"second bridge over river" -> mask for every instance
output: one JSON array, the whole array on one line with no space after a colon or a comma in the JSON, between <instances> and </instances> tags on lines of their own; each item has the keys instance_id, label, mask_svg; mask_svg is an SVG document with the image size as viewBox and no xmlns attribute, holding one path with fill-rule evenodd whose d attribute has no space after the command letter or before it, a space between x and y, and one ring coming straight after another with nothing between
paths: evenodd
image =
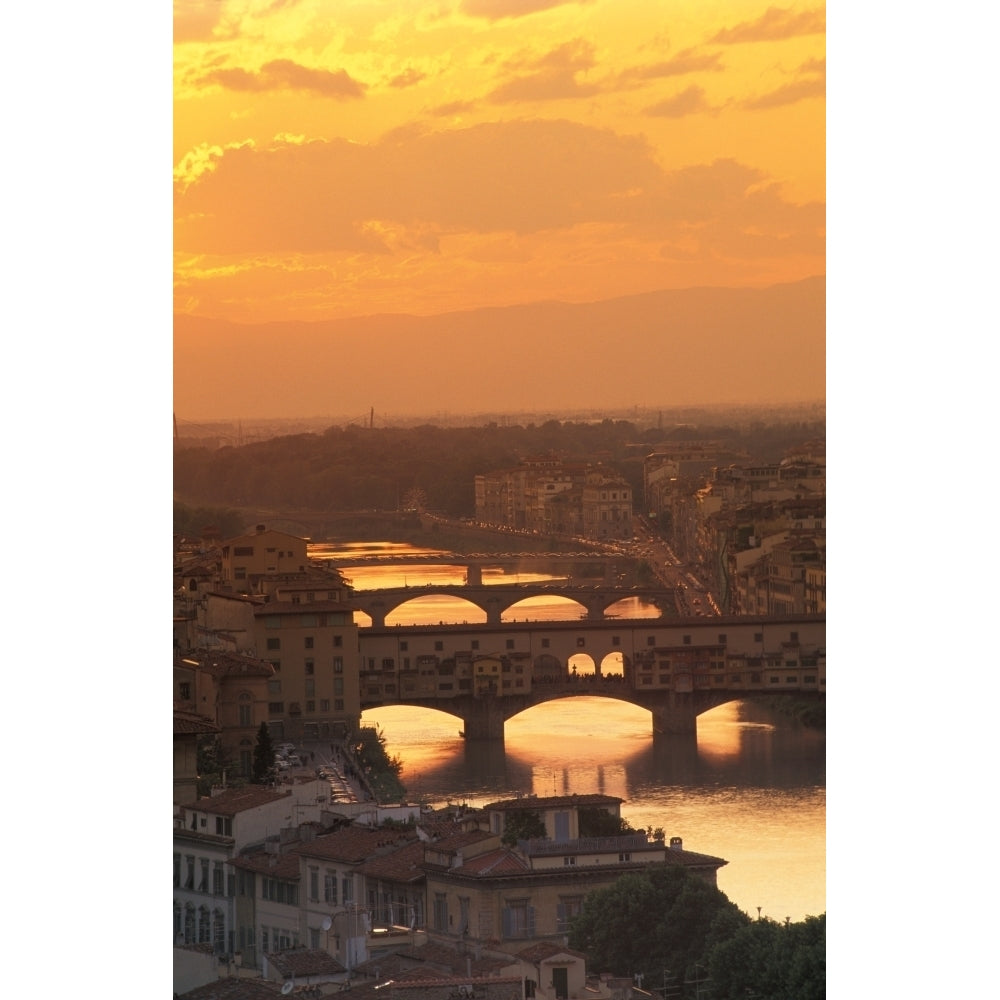
<instances>
[{"instance_id":1,"label":"second bridge over river","mask_svg":"<svg viewBox=\"0 0 1000 1000\"><path fill-rule=\"evenodd\" d=\"M661 616L676 613L675 590L664 587L635 587L628 589L597 585L591 586L554 582L527 584L453 584L411 586L355 591L351 599L352 605L370 617L373 629L384 627L388 615L409 602L424 597L452 597L465 601L486 614L486 625L501 625L504 613L516 608L519 603L533 597L564 598L577 602L581 607L581 617L591 621L606 621L608 610L625 598L637 598L660 609Z\"/></svg>"}]
</instances>

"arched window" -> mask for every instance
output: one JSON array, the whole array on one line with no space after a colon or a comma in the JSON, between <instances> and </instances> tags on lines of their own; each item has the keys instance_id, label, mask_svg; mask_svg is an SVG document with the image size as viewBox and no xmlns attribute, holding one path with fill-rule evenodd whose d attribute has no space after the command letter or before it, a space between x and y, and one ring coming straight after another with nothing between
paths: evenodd
<instances>
[{"instance_id":1,"label":"arched window","mask_svg":"<svg viewBox=\"0 0 1000 1000\"><path fill-rule=\"evenodd\" d=\"M194 905L190 903L186 905L184 913L184 940L185 944L193 944L196 940L196 923L195 910Z\"/></svg>"},{"instance_id":2,"label":"arched window","mask_svg":"<svg viewBox=\"0 0 1000 1000\"><path fill-rule=\"evenodd\" d=\"M253 696L248 692L242 691L238 697L239 726L247 728L253 727Z\"/></svg>"},{"instance_id":3,"label":"arched window","mask_svg":"<svg viewBox=\"0 0 1000 1000\"><path fill-rule=\"evenodd\" d=\"M209 943L211 934L210 915L207 906L201 906L198 912L198 943Z\"/></svg>"}]
</instances>

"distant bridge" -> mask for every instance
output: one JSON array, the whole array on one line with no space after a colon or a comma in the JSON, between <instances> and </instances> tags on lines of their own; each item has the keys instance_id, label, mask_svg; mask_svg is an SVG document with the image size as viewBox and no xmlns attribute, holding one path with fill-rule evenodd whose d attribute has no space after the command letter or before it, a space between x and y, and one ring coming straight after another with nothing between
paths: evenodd
<instances>
[{"instance_id":1,"label":"distant bridge","mask_svg":"<svg viewBox=\"0 0 1000 1000\"><path fill-rule=\"evenodd\" d=\"M502 739L506 720L535 705L561 698L585 695L615 698L650 710L654 734L696 733L696 716L719 705L759 694L825 697L825 615L794 615L779 617L737 617L549 622L360 628L359 639L361 656L360 699L362 710L400 703L437 709L457 716L467 739ZM569 659L583 655L594 664L594 677L573 675ZM607 675L601 667L612 653L621 656L622 674Z\"/></svg>"},{"instance_id":2,"label":"distant bridge","mask_svg":"<svg viewBox=\"0 0 1000 1000\"><path fill-rule=\"evenodd\" d=\"M351 598L352 605L370 617L374 628L384 627L387 616L408 602L429 596L447 596L467 601L486 615L488 625L500 625L504 613L526 599L540 596L567 598L580 604L587 620L604 621L606 610L626 598L636 597L658 607L662 615L676 612L675 590L667 587L636 587L625 589L598 585L586 586L554 581L553 583L472 585L454 584L411 586L355 591Z\"/></svg>"}]
</instances>

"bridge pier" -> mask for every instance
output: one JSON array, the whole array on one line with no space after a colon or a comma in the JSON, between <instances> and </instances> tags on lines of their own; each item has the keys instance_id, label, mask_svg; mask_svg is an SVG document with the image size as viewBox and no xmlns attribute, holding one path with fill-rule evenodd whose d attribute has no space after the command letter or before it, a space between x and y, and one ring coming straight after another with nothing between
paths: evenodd
<instances>
[{"instance_id":1,"label":"bridge pier","mask_svg":"<svg viewBox=\"0 0 1000 1000\"><path fill-rule=\"evenodd\" d=\"M678 735L697 735L697 715L694 704L689 701L690 695L679 695L672 693L668 703L651 709L654 736L659 735L673 736Z\"/></svg>"},{"instance_id":2,"label":"bridge pier","mask_svg":"<svg viewBox=\"0 0 1000 1000\"><path fill-rule=\"evenodd\" d=\"M466 585L471 586L482 586L482 566L479 564L470 564L466 566Z\"/></svg>"},{"instance_id":3,"label":"bridge pier","mask_svg":"<svg viewBox=\"0 0 1000 1000\"><path fill-rule=\"evenodd\" d=\"M493 698L474 700L463 712L464 732L466 740L503 740L504 732L505 714L498 700Z\"/></svg>"}]
</instances>

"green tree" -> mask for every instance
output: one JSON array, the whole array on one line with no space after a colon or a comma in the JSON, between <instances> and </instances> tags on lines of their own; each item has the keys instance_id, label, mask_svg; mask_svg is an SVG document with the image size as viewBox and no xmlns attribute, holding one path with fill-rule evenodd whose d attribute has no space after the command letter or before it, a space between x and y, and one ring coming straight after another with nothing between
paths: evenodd
<instances>
[{"instance_id":1,"label":"green tree","mask_svg":"<svg viewBox=\"0 0 1000 1000\"><path fill-rule=\"evenodd\" d=\"M355 749L359 767L376 801L380 803L400 802L405 799L406 789L400 780L402 761L398 755L390 755L386 748L386 738L378 727L365 726L360 728Z\"/></svg>"},{"instance_id":2,"label":"green tree","mask_svg":"<svg viewBox=\"0 0 1000 1000\"><path fill-rule=\"evenodd\" d=\"M824 1000L826 987L825 960L826 951L825 918L825 914L818 917L808 915L803 922L781 924L771 920L752 921L726 940L715 945L708 958L708 968L712 980L713 994L718 1000L746 1000L747 996L755 995L768 1000Z\"/></svg>"},{"instance_id":3,"label":"green tree","mask_svg":"<svg viewBox=\"0 0 1000 1000\"><path fill-rule=\"evenodd\" d=\"M211 795L211 787L223 784L224 776L227 786L235 786L243 783L238 779L233 778L234 770L231 758L224 750L221 740L217 735L203 738L198 746L197 757L198 781L198 794L204 796Z\"/></svg>"},{"instance_id":4,"label":"green tree","mask_svg":"<svg viewBox=\"0 0 1000 1000\"><path fill-rule=\"evenodd\" d=\"M580 915L572 922L569 943L571 947L586 953L589 966L618 975L644 974L651 984L662 977L665 970L670 970L680 984L693 978L695 964L705 964L712 947L731 936L750 920L718 888L679 865L665 864L650 865L643 871L622 876L614 885L587 895ZM693 995L694 987L682 985L683 996Z\"/></svg>"},{"instance_id":5,"label":"green tree","mask_svg":"<svg viewBox=\"0 0 1000 1000\"><path fill-rule=\"evenodd\" d=\"M544 822L537 811L529 809L516 809L506 813L504 827L501 842L509 846L515 846L519 840L524 840L547 837L547 833Z\"/></svg>"},{"instance_id":6,"label":"green tree","mask_svg":"<svg viewBox=\"0 0 1000 1000\"><path fill-rule=\"evenodd\" d=\"M263 721L259 728L253 754L253 765L252 784L267 784L274 781L276 772L275 763L275 751L267 724Z\"/></svg>"}]
</instances>

